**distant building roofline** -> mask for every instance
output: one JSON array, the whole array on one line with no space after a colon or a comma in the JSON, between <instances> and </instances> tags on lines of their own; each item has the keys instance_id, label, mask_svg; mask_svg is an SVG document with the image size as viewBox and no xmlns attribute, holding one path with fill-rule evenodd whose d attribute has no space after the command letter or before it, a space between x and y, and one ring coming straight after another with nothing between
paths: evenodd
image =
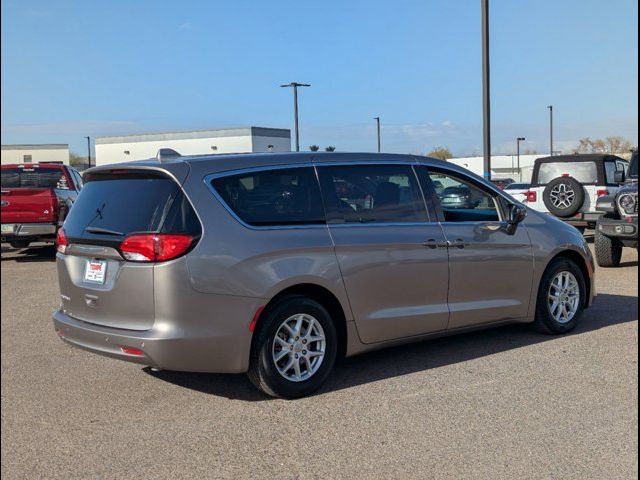
<instances>
[{"instance_id":1,"label":"distant building roofline","mask_svg":"<svg viewBox=\"0 0 640 480\"><path fill-rule=\"evenodd\" d=\"M1 150L49 150L58 149L62 150L65 149L69 149L69 144L1 144Z\"/></svg>"},{"instance_id":2,"label":"distant building roofline","mask_svg":"<svg viewBox=\"0 0 640 480\"><path fill-rule=\"evenodd\" d=\"M95 144L127 143L151 141L184 140L188 139L209 138L223 137L254 136L285 138L291 138L291 131L288 129L277 128L257 127L252 126L250 127L244 127L213 129L186 131L163 132L125 135L115 136L104 136L95 138Z\"/></svg>"}]
</instances>

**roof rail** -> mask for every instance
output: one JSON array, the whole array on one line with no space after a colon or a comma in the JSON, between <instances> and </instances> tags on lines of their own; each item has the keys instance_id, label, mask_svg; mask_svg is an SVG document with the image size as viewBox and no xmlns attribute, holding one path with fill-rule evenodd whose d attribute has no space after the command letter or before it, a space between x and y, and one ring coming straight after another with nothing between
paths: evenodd
<instances>
[{"instance_id":1,"label":"roof rail","mask_svg":"<svg viewBox=\"0 0 640 480\"><path fill-rule=\"evenodd\" d=\"M174 150L170 148L162 148L157 151L156 159L160 162L167 161L173 159L181 157L181 154Z\"/></svg>"}]
</instances>

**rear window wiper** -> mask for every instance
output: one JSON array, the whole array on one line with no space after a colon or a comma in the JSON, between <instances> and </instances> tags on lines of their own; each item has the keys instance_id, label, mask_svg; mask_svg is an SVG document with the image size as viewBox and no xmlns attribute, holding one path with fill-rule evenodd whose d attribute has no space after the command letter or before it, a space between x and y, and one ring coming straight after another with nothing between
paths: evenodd
<instances>
[{"instance_id":1,"label":"rear window wiper","mask_svg":"<svg viewBox=\"0 0 640 480\"><path fill-rule=\"evenodd\" d=\"M98 227L93 227L89 226L84 229L85 232L97 234L114 235L120 236L124 236L124 233L122 232L117 231Z\"/></svg>"}]
</instances>

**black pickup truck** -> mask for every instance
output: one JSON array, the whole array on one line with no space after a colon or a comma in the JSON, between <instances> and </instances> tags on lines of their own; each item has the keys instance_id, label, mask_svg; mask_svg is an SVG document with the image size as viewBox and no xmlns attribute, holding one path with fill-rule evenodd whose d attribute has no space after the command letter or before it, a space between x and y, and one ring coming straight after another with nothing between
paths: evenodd
<instances>
[{"instance_id":1,"label":"black pickup truck","mask_svg":"<svg viewBox=\"0 0 640 480\"><path fill-rule=\"evenodd\" d=\"M638 151L632 153L632 159L627 173L623 172L616 172L616 181L624 185L614 195L598 198L596 209L605 213L596 223L595 243L596 259L599 266L604 267L616 267L620 265L623 247L638 248Z\"/></svg>"}]
</instances>

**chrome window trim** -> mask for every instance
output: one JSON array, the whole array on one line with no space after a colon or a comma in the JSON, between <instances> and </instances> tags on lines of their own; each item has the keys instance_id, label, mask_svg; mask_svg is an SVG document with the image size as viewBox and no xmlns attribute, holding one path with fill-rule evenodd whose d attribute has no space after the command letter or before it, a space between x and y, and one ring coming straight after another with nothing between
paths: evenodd
<instances>
[{"instance_id":1,"label":"chrome window trim","mask_svg":"<svg viewBox=\"0 0 640 480\"><path fill-rule=\"evenodd\" d=\"M282 230L305 229L322 229L352 227L414 226L418 225L427 226L439 225L439 221L431 221L431 215L426 206L426 199L414 166L419 165L417 161L388 161L376 160L370 161L366 160L360 161L337 161L316 163L318 162L283 164L242 168L208 174L202 179L205 185L218 201L233 218L244 227L251 230ZM325 215L325 223L319 224L254 226L247 223L240 218L223 199L212 185L212 180L231 176L263 171L286 170L300 168L313 168L317 181L322 196L322 190L320 186L318 175L318 167L331 166L359 166L361 165L406 165L411 167L422 196L423 202L429 221L421 222L376 222L362 223L358 222L338 223L327 223Z\"/></svg>"}]
</instances>

